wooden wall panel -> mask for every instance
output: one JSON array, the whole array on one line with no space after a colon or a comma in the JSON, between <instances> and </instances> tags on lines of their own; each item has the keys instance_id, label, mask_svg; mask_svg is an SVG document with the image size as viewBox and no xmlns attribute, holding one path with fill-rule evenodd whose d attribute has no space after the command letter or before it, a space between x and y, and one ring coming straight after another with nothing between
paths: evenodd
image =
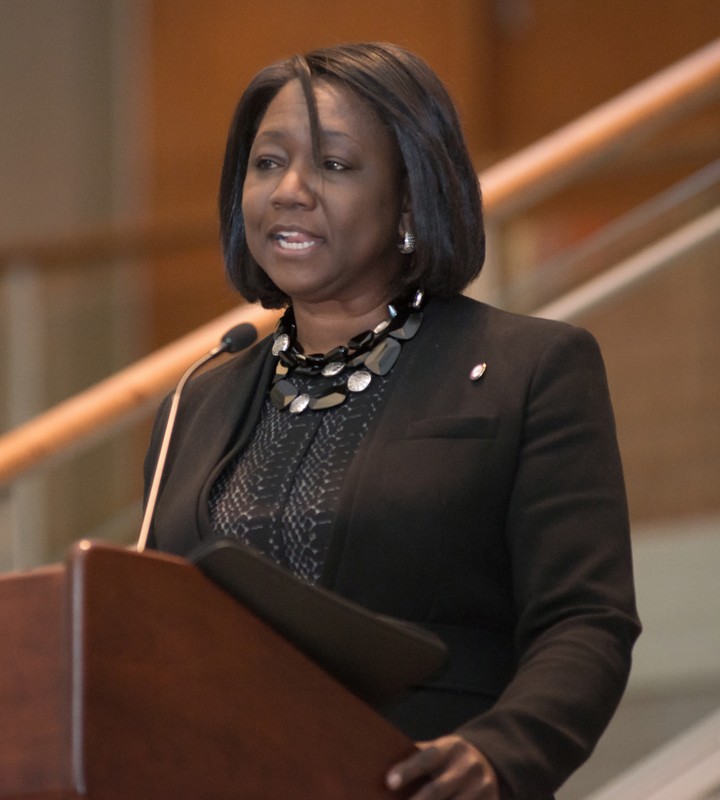
<instances>
[{"instance_id":1,"label":"wooden wall panel","mask_svg":"<svg viewBox=\"0 0 720 800\"><path fill-rule=\"evenodd\" d=\"M471 0L401 0L391 3L370 0L362 3L319 0L308 2L273 0L205 0L201 5L191 0L154 0L153 60L154 64L154 208L159 215L212 212L227 128L239 94L256 71L274 60L324 45L346 41L387 40L412 48L425 57L448 83L466 119L469 134L480 149L487 124L482 115L487 106L488 70L484 68L487 51L485 40L489 30L488 3Z\"/></svg>"},{"instance_id":2,"label":"wooden wall panel","mask_svg":"<svg viewBox=\"0 0 720 800\"><path fill-rule=\"evenodd\" d=\"M496 101L493 126L499 137L495 144L502 151L511 152L550 132L720 36L720 8L715 0L537 0L505 0L497 5L495 51Z\"/></svg>"}]
</instances>

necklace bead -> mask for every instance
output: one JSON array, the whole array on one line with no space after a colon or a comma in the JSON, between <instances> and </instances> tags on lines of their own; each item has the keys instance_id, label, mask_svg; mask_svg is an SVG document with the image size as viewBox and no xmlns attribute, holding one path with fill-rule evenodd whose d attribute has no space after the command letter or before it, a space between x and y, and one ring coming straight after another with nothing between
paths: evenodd
<instances>
[{"instance_id":1,"label":"necklace bead","mask_svg":"<svg viewBox=\"0 0 720 800\"><path fill-rule=\"evenodd\" d=\"M389 372L397 361L404 341L411 339L420 327L423 315L421 310L422 292L414 292L411 301L402 305L395 301L388 305L388 317L371 330L365 331L351 338L345 346L336 347L327 353L303 354L295 338L296 329L292 307L288 308L278 323L271 352L277 359L274 381L270 391L270 398L276 408L298 414L308 409L318 412L344 403L349 392L355 393L364 391L371 384L373 375L383 376ZM319 382L310 389L301 393L290 379L292 371L310 376Z\"/></svg>"},{"instance_id":2,"label":"necklace bead","mask_svg":"<svg viewBox=\"0 0 720 800\"><path fill-rule=\"evenodd\" d=\"M272 348L272 352L274 356L278 356L280 352L286 351L290 345L290 336L286 333L282 333L274 340Z\"/></svg>"},{"instance_id":3,"label":"necklace bead","mask_svg":"<svg viewBox=\"0 0 720 800\"><path fill-rule=\"evenodd\" d=\"M330 377L337 375L342 372L345 368L345 363L338 361L331 361L322 368L321 373L323 376Z\"/></svg>"},{"instance_id":4,"label":"necklace bead","mask_svg":"<svg viewBox=\"0 0 720 800\"><path fill-rule=\"evenodd\" d=\"M373 376L366 370L359 370L348 376L347 385L348 389L352 392L360 392L365 390L371 382Z\"/></svg>"},{"instance_id":5,"label":"necklace bead","mask_svg":"<svg viewBox=\"0 0 720 800\"><path fill-rule=\"evenodd\" d=\"M365 360L365 367L376 375L385 375L391 370L399 356L402 347L399 341L392 338L387 338L378 344L367 356Z\"/></svg>"},{"instance_id":6,"label":"necklace bead","mask_svg":"<svg viewBox=\"0 0 720 800\"><path fill-rule=\"evenodd\" d=\"M305 410L309 404L310 398L308 394L301 394L294 398L290 404L289 409L291 413L300 413Z\"/></svg>"}]
</instances>

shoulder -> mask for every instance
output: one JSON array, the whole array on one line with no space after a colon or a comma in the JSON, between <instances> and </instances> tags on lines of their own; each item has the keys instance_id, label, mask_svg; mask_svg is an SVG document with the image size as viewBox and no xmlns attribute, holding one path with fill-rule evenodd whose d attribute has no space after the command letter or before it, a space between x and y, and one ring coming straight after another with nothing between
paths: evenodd
<instances>
[{"instance_id":1,"label":"shoulder","mask_svg":"<svg viewBox=\"0 0 720 800\"><path fill-rule=\"evenodd\" d=\"M246 350L206 369L190 379L183 389L178 416L183 417L222 413L234 407L252 393L260 381L264 380L271 361L268 357L272 344L272 336L262 340ZM174 393L172 391L165 396L158 409L155 419L155 429L161 428L165 424Z\"/></svg>"},{"instance_id":2,"label":"shoulder","mask_svg":"<svg viewBox=\"0 0 720 800\"><path fill-rule=\"evenodd\" d=\"M192 379L186 389L186 397L205 397L217 394L223 394L240 384L254 381L259 373L267 363L267 357L272 345L272 336L268 336L246 350L223 361L219 364L211 367Z\"/></svg>"},{"instance_id":3,"label":"shoulder","mask_svg":"<svg viewBox=\"0 0 720 800\"><path fill-rule=\"evenodd\" d=\"M433 339L443 341L447 347L477 350L479 346L495 356L509 359L516 362L536 363L552 353L565 350L599 354L599 347L593 335L584 329L564 322L529 316L506 311L464 296L457 296L449 299L434 299L427 306L426 317Z\"/></svg>"}]
</instances>

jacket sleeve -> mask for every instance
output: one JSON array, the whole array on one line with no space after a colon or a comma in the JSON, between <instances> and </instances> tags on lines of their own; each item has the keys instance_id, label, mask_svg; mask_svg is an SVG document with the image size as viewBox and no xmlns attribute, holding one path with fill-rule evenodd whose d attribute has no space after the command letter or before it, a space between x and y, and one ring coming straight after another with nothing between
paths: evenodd
<instances>
[{"instance_id":1,"label":"jacket sleeve","mask_svg":"<svg viewBox=\"0 0 720 800\"><path fill-rule=\"evenodd\" d=\"M588 757L620 700L628 677L632 645L640 630L635 608L628 520L623 478L605 372L597 344L587 331L560 325L538 361L529 385L520 449L505 531L513 572L513 588L517 625L515 641L518 660L516 675L490 711L464 725L458 732L485 753L495 766L513 800L537 800L548 796Z\"/></svg>"}]
</instances>

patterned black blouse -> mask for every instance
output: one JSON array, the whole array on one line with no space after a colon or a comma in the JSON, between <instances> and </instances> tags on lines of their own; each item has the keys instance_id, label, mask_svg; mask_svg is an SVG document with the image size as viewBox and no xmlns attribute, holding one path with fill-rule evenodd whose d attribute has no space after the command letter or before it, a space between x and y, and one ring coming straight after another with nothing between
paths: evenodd
<instances>
[{"instance_id":1,"label":"patterned black blouse","mask_svg":"<svg viewBox=\"0 0 720 800\"><path fill-rule=\"evenodd\" d=\"M331 531L347 466L381 405L390 376L375 376L366 391L350 394L343 404L323 411L306 410L299 414L278 410L267 398L252 438L244 451L230 461L217 480L210 494L210 512L213 529L217 536L237 537L305 580L314 584L320 578L329 545ZM312 378L296 374L291 380L301 392L312 386Z\"/></svg>"}]
</instances>

